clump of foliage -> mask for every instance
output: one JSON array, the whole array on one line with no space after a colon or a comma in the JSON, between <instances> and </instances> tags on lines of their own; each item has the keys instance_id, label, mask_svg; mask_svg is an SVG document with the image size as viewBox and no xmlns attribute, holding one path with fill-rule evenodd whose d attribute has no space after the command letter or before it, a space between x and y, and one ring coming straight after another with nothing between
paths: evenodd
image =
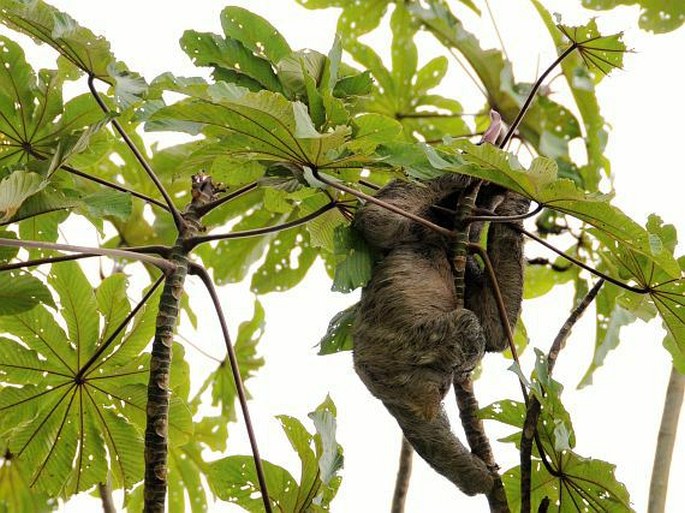
<instances>
[{"instance_id":1,"label":"clump of foliage","mask_svg":"<svg viewBox=\"0 0 685 513\"><path fill-rule=\"evenodd\" d=\"M109 43L42 1L0 0L0 22L54 48L59 55L55 69L33 70L18 43L0 36L0 323L0 511L49 511L75 494L98 488L105 503L110 489L125 489L128 510L163 511L167 494L170 511L207 511L209 491L250 511L328 511L341 482L342 450L335 438L336 407L328 397L309 415L313 429L287 414L278 418L302 466L298 480L282 467L259 458L242 384L264 364L256 351L267 314L256 300L253 318L243 323L233 345L213 286L249 279L255 295L291 289L301 281L318 258L324 261L335 291L351 292L368 281L375 257L349 224L357 206L377 188L394 179L426 180L446 173L461 173L501 185L536 202L534 239L552 248L574 236L574 246L558 251L559 262L532 261L527 277L527 297L543 296L560 283L574 283L579 313L596 297L596 354L583 382L588 385L623 324L659 315L668 331L664 343L678 369L685 372L685 259L675 257L676 231L654 214L643 228L611 204L610 190L598 190L610 167L604 155L607 133L594 88L623 58L621 35L600 35L594 20L578 28L557 24L539 1L532 0L560 55L535 84L516 82L510 61L498 50L484 49L445 2L298 0L307 8L341 7L337 38L330 51L295 50L269 22L242 8L226 7L221 14L222 34L185 31L180 45L197 66L211 69L211 80L165 73L149 82L113 57ZM613 465L576 454L574 429L551 371L568 328L547 356L540 353L530 374L516 365L526 400L503 399L482 409L481 417L512 425L523 465L501 473L506 497L494 511L526 511L550 503L570 512L581 503L595 511L632 511L627 490L615 479ZM173 339L181 310L198 323L182 288L187 273L201 277L220 316L227 352L192 397L184 344ZM469 123L458 99L433 93L447 72L449 59L441 54L419 67L415 36L424 31L467 62L485 92L483 110ZM57 244L60 227L73 215L81 215L102 235L113 233L98 249ZM682 25L685 13L674 1L659 12L658 0L642 0L641 26L659 33ZM226 450L229 422L237 420L236 400L250 432L253 454L208 460L207 452ZM322 354L350 350L354 304L334 318L320 345ZM498 111L510 128L501 147L474 144L472 135L486 129L490 109ZM573 110L537 92L549 73L558 66L575 102ZM171 147L144 152L139 128L149 131L175 131L200 137ZM377 28L388 15L392 34L390 67L359 37ZM101 256L117 262L113 272L93 287L76 260ZM588 162L577 164L569 151L569 142L582 139ZM534 155L525 165L508 143L514 136ZM149 284L139 288L123 271L144 275ZM64 98L64 86L82 85L83 94ZM594 9L614 7L615 2L582 2ZM215 416L205 416L207 402L218 409ZM517 350L525 350L525 336L518 336ZM470 0L461 3L479 12Z\"/></svg>"}]
</instances>

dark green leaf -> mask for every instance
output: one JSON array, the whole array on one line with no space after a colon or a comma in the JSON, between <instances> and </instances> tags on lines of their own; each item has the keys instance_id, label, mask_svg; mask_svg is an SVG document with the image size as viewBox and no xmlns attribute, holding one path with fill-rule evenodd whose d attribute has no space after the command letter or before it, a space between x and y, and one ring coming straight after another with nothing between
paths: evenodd
<instances>
[{"instance_id":1,"label":"dark green leaf","mask_svg":"<svg viewBox=\"0 0 685 513\"><path fill-rule=\"evenodd\" d=\"M31 310L38 304L43 303L50 306L55 307L51 294L45 285L38 279L24 272L10 271L5 271L0 276L0 315L14 315Z\"/></svg>"},{"instance_id":2,"label":"dark green leaf","mask_svg":"<svg viewBox=\"0 0 685 513\"><path fill-rule=\"evenodd\" d=\"M357 303L338 313L331 319L326 333L319 342L320 348L318 355L332 354L341 351L352 350L353 346L352 331L352 327L357 313L358 303Z\"/></svg>"},{"instance_id":3,"label":"dark green leaf","mask_svg":"<svg viewBox=\"0 0 685 513\"><path fill-rule=\"evenodd\" d=\"M332 290L342 292L349 292L367 283L371 276L373 260L369 247L358 233L349 226L339 225L335 232L335 254L338 261L335 271L335 275Z\"/></svg>"},{"instance_id":4,"label":"dark green leaf","mask_svg":"<svg viewBox=\"0 0 685 513\"><path fill-rule=\"evenodd\" d=\"M273 63L277 63L291 52L289 45L280 33L267 21L263 18L245 9L233 5L224 9L221 14L221 22L225 35L239 41L258 56L263 57Z\"/></svg>"}]
</instances>

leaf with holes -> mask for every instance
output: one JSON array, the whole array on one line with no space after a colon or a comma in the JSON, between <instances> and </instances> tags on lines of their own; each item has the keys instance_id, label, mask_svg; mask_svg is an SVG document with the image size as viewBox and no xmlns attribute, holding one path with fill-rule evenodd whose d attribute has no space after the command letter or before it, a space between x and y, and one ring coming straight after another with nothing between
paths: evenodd
<instances>
[{"instance_id":1,"label":"leaf with holes","mask_svg":"<svg viewBox=\"0 0 685 513\"><path fill-rule=\"evenodd\" d=\"M639 26L644 30L651 31L657 33L663 33L675 30L685 23L685 3L675 1L661 0L582 0L582 5L588 9L601 10L609 10L621 5L639 5L641 9L639 20Z\"/></svg>"},{"instance_id":2,"label":"leaf with holes","mask_svg":"<svg viewBox=\"0 0 685 513\"><path fill-rule=\"evenodd\" d=\"M238 363L240 375L243 382L249 379L264 363L264 359L257 356L257 345L264 331L265 323L263 307L259 301L255 301L253 318L240 324L237 338L234 345L234 349ZM212 373L208 376L190 406L197 408L200 404L200 395L207 389L211 389L212 406L220 406L222 418L232 421L236 420L235 402L237 398L237 393L229 360L224 358Z\"/></svg>"},{"instance_id":3,"label":"leaf with holes","mask_svg":"<svg viewBox=\"0 0 685 513\"><path fill-rule=\"evenodd\" d=\"M334 497L340 484L340 478L336 475L342 464L342 450L335 438L335 421L336 411L333 403L328 397L317 409L309 414L315 426L315 434L310 433L298 419L283 415L278 417L282 427L301 463L301 473L299 483L286 469L263 460L264 471L270 498L276 510L286 513L292 513L308 511L317 512L328 511L330 502ZM257 513L263 510L254 463L251 457L243 456L230 456L210 463L207 476L210 486L216 495L223 500L235 503L248 511Z\"/></svg>"},{"instance_id":4,"label":"leaf with holes","mask_svg":"<svg viewBox=\"0 0 685 513\"><path fill-rule=\"evenodd\" d=\"M0 317L0 330L13 339L3 339L0 363L0 430L14 459L26 469L29 483L53 497L69 496L106 480L110 471L115 486L130 488L141 479L143 471L143 442L138 418L144 418L147 374L147 356L139 353L148 343L154 330L154 308L139 304L133 311L126 297L127 282L120 274L106 279L95 292L77 264L69 262L53 265L48 281L59 298L58 318L42 305L20 314ZM121 323L132 318L131 327ZM145 295L150 302L151 289Z\"/></svg>"}]
</instances>

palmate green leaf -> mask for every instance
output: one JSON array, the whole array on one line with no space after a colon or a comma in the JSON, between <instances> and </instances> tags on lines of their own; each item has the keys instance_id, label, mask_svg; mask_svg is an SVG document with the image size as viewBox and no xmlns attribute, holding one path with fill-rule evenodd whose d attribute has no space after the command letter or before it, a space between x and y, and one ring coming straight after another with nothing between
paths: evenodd
<instances>
[{"instance_id":1,"label":"palmate green leaf","mask_svg":"<svg viewBox=\"0 0 685 513\"><path fill-rule=\"evenodd\" d=\"M68 211L75 208L84 206L80 198L67 196L64 191L57 188L47 183L42 190L26 199L15 214L7 221L1 224L11 224L23 221L20 226L33 219L47 217L46 214L54 213L57 214L44 221L39 219L36 224L42 225L43 234L39 233L39 237L35 238L29 237L30 240L50 240L55 241L57 237L57 225L68 217ZM49 239L47 235L48 229L51 234ZM25 233L21 229L20 233Z\"/></svg>"},{"instance_id":2,"label":"palmate green leaf","mask_svg":"<svg viewBox=\"0 0 685 513\"><path fill-rule=\"evenodd\" d=\"M317 513L327 511L340 483L340 478L335 475L342 465L342 450L335 438L335 424L336 408L328 396L325 401L314 411L308 414L314 423L316 432L311 434L298 419L284 415L278 417L284 431L300 460L301 466L301 475L299 483L284 469L267 461L263 461L268 490L274 509L284 513L301 513L308 512ZM247 456L230 456L210 463L207 475L211 489L220 499L237 504L249 512L259 512L263 510L253 459Z\"/></svg>"},{"instance_id":3,"label":"palmate green leaf","mask_svg":"<svg viewBox=\"0 0 685 513\"><path fill-rule=\"evenodd\" d=\"M38 279L24 272L10 271L0 272L0 316L5 315L14 315L31 310L37 305L42 303L50 306L55 307L52 296L46 286Z\"/></svg>"},{"instance_id":4,"label":"palmate green leaf","mask_svg":"<svg viewBox=\"0 0 685 513\"><path fill-rule=\"evenodd\" d=\"M424 147L433 166L439 169L462 173L496 183L530 198L547 207L575 217L592 226L607 239L646 257L673 278L679 275L680 271L671 251L666 248L654 246L650 234L618 209L609 203L609 196L599 194L585 193L569 180L556 178L557 167L554 161L541 157L535 158L529 170L523 169L514 156L489 144L477 146L465 141L452 141L450 145L450 162L432 148Z\"/></svg>"},{"instance_id":5,"label":"palmate green leaf","mask_svg":"<svg viewBox=\"0 0 685 513\"><path fill-rule=\"evenodd\" d=\"M564 451L558 460L563 476L557 477L547 474L540 460L535 460L532 464L531 493L531 503L536 509L546 496L554 506L554 511L561 513L576 513L583 510L606 513L630 513L634 511L631 507L628 493L624 485L615 478L615 466L604 461L582 457L571 451ZM520 510L520 467L515 467L503 473L502 479L507 493L508 502L513 511Z\"/></svg>"},{"instance_id":6,"label":"palmate green leaf","mask_svg":"<svg viewBox=\"0 0 685 513\"><path fill-rule=\"evenodd\" d=\"M49 5L41 0L34 0L29 2L21 0L0 0L0 21L12 29L22 32L41 42L48 44L85 73L93 75L98 78L111 82L107 68L114 63L114 58L111 52L109 43L103 38L95 35L89 30L80 26L73 18Z\"/></svg>"},{"instance_id":7,"label":"palmate green leaf","mask_svg":"<svg viewBox=\"0 0 685 513\"><path fill-rule=\"evenodd\" d=\"M668 0L582 0L582 5L588 9L601 10L607 10L612 9L620 5L639 5L641 9L639 20L639 25L641 29L657 33L664 33L672 31L682 26L685 21L685 4Z\"/></svg>"},{"instance_id":8,"label":"palmate green leaf","mask_svg":"<svg viewBox=\"0 0 685 513\"><path fill-rule=\"evenodd\" d=\"M349 136L350 128L342 126L325 133L317 132L303 104L298 102L290 102L280 94L264 91L254 93L231 84L218 83L207 88L207 96L203 98L191 98L154 112L147 124L149 130L180 130L195 134L202 132L208 136L218 138L228 155L250 157L266 161L291 162L299 165L322 166L334 161L338 156L339 149Z\"/></svg>"},{"instance_id":9,"label":"palmate green leaf","mask_svg":"<svg viewBox=\"0 0 685 513\"><path fill-rule=\"evenodd\" d=\"M550 265L527 265L524 271L524 299L531 299L543 296L553 289L557 285L563 284L573 280L578 276L579 268L560 257Z\"/></svg>"},{"instance_id":10,"label":"palmate green leaf","mask_svg":"<svg viewBox=\"0 0 685 513\"><path fill-rule=\"evenodd\" d=\"M427 94L429 90L439 85L447 70L447 60L443 57L436 58L417 71L417 48L413 40L419 27L417 20L412 14L411 9L403 4L397 4L390 21L393 36L391 45L392 69L387 69L381 58L372 48L357 41L347 41L346 50L373 75L378 84L363 101L363 110L399 120L403 128L403 139L413 140L416 133L426 140L439 140L446 135L458 136L471 131L461 117L462 110L459 102L449 100L440 96Z\"/></svg>"},{"instance_id":11,"label":"palmate green leaf","mask_svg":"<svg viewBox=\"0 0 685 513\"><path fill-rule=\"evenodd\" d=\"M668 337L666 347L674 359L674 364L681 367L685 365L685 293L685 256L678 259L678 274L669 273L656 262L632 248L619 245L605 235L594 231L594 235L603 243L602 256L619 268L626 278L635 282L646 291L647 296L625 291L619 299L621 307L640 317L645 308L655 306L665 325ZM659 217L652 214L647 222L647 231L652 248L666 253L674 251L677 241L675 229L672 225L665 225ZM648 298L647 305L642 304Z\"/></svg>"},{"instance_id":12,"label":"palmate green leaf","mask_svg":"<svg viewBox=\"0 0 685 513\"><path fill-rule=\"evenodd\" d=\"M66 334L51 312L41 305L22 314L0 317L0 331L22 342L3 340L0 367L0 435L8 442L13 458L28 471L26 478L30 484L54 497L67 497L105 480L110 472L115 486L131 488L143 475L142 440L146 401L147 359L139 353L148 342L154 328L154 308L137 312L131 327L124 328L122 335L112 336L116 327L130 311L123 275L115 275L105 280L95 293L76 263L62 263L53 266L48 281L59 296L59 315L67 329ZM182 443L188 440L192 427L190 412L183 401L176 396L172 402L173 418L169 431ZM187 376L187 370L176 374ZM175 372L180 364L174 363Z\"/></svg>"}]
</instances>

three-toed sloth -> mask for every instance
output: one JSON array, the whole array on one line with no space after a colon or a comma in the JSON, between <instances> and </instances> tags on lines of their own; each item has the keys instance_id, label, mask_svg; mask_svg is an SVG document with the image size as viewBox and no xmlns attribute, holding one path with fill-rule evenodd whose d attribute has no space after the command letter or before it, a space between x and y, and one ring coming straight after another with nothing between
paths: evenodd
<instances>
[{"instance_id":1,"label":"three-toed sloth","mask_svg":"<svg viewBox=\"0 0 685 513\"><path fill-rule=\"evenodd\" d=\"M381 400L399 424L406 438L423 459L467 494L487 493L492 486L492 478L484 463L464 446L452 432L441 402L454 378L471 372L486 351L503 351L507 345L507 340L498 311L493 287L486 273L471 256L468 260L465 278L465 308L458 308L449 239L426 227L373 203L366 203L356 214L354 224L369 244L381 251L382 257L363 291L353 330L355 369L371 393ZM398 181L392 182L377 193L377 198L452 230L455 218L444 209L455 209L461 193L474 180L464 175L451 174L420 184ZM510 223L490 223L487 236L487 253L495 271L509 321L513 329L520 311L523 276L522 237ZM529 207L529 199L485 183L478 196L477 205L503 216L525 214ZM470 240L478 243L483 223L471 223Z\"/></svg>"}]
</instances>

